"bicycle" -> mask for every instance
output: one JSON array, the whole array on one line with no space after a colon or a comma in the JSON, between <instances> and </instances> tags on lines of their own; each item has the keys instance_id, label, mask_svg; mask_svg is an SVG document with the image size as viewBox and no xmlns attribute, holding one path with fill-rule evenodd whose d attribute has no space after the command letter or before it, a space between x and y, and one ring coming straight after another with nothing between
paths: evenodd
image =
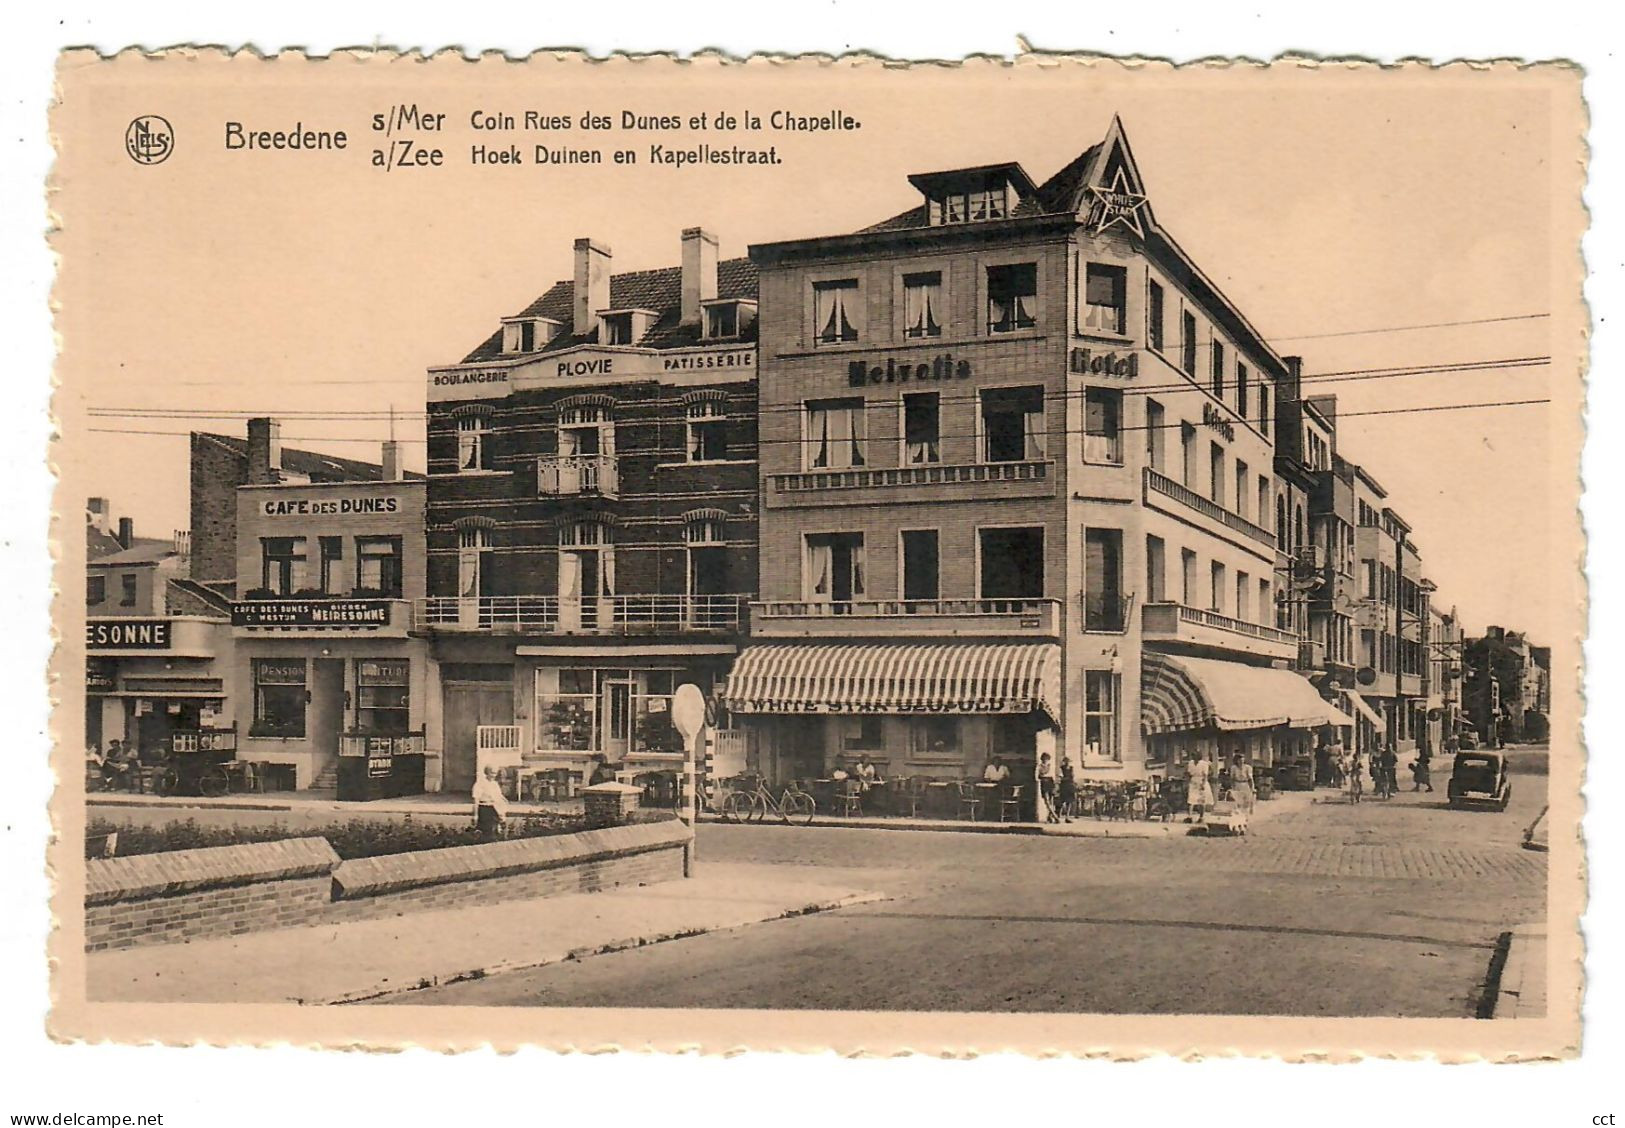
<instances>
[{"instance_id":1,"label":"bicycle","mask_svg":"<svg viewBox=\"0 0 1625 1128\"><path fill-rule=\"evenodd\" d=\"M748 789L734 787L723 800L719 812L725 822L762 822L770 810L787 825L797 819L804 825L810 824L816 811L816 804L812 796L800 788L799 781L790 781L779 798L775 799L761 777L756 777L746 785Z\"/></svg>"}]
</instances>

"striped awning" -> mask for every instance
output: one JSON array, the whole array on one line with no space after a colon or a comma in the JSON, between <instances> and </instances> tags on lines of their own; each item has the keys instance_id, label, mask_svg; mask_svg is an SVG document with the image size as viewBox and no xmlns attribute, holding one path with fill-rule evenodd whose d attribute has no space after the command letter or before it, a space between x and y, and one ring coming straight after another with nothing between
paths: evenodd
<instances>
[{"instance_id":1,"label":"striped awning","mask_svg":"<svg viewBox=\"0 0 1625 1128\"><path fill-rule=\"evenodd\" d=\"M1321 697L1311 683L1293 671L1249 666L1236 662L1149 653L1142 655L1141 717L1142 731L1151 734L1211 727L1229 731L1273 727L1312 728L1323 724L1348 725L1353 721Z\"/></svg>"},{"instance_id":2,"label":"striped awning","mask_svg":"<svg viewBox=\"0 0 1625 1128\"><path fill-rule=\"evenodd\" d=\"M1058 719L1060 695L1060 651L1056 644L755 644L746 648L735 663L722 694L726 708L735 713L935 713L952 714L1044 712Z\"/></svg>"}]
</instances>

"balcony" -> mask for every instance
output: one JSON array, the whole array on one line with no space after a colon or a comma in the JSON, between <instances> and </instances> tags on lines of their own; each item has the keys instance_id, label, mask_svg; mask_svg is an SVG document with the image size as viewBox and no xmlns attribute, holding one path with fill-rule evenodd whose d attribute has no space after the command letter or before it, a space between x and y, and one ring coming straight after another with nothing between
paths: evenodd
<instances>
[{"instance_id":1,"label":"balcony","mask_svg":"<svg viewBox=\"0 0 1625 1128\"><path fill-rule=\"evenodd\" d=\"M590 599L537 595L462 597L428 597L418 601L418 623L425 629L444 632L458 631L525 634L624 636L695 633L726 634L740 630L746 596L730 595L624 595Z\"/></svg>"},{"instance_id":2,"label":"balcony","mask_svg":"<svg viewBox=\"0 0 1625 1128\"><path fill-rule=\"evenodd\" d=\"M618 496L618 458L613 455L600 454L580 456L546 456L538 459L538 496L571 496L582 495L613 498Z\"/></svg>"},{"instance_id":3,"label":"balcony","mask_svg":"<svg viewBox=\"0 0 1625 1128\"><path fill-rule=\"evenodd\" d=\"M1168 498L1205 517L1272 549L1275 544L1275 537L1269 531L1151 468L1146 467L1144 486L1146 501L1150 502L1152 493Z\"/></svg>"},{"instance_id":4,"label":"balcony","mask_svg":"<svg viewBox=\"0 0 1625 1128\"><path fill-rule=\"evenodd\" d=\"M1296 668L1303 671L1320 670L1326 665L1325 643L1305 640L1300 640L1298 647L1298 653Z\"/></svg>"},{"instance_id":5,"label":"balcony","mask_svg":"<svg viewBox=\"0 0 1625 1128\"><path fill-rule=\"evenodd\" d=\"M1195 648L1240 653L1274 659L1294 660L1298 653L1299 637L1292 632L1227 616L1217 612L1169 602L1145 604L1142 615L1143 638L1147 642L1178 643Z\"/></svg>"},{"instance_id":6,"label":"balcony","mask_svg":"<svg viewBox=\"0 0 1625 1128\"><path fill-rule=\"evenodd\" d=\"M764 504L776 508L810 505L866 504L879 500L890 502L935 501L958 497L1025 498L1052 497L1056 491L1054 463L1048 459L1009 462L933 463L893 467L864 467L769 474ZM886 490L886 498L878 500L869 490ZM990 485L999 487L991 490L978 488Z\"/></svg>"},{"instance_id":7,"label":"balcony","mask_svg":"<svg viewBox=\"0 0 1625 1128\"><path fill-rule=\"evenodd\" d=\"M1060 637L1060 599L941 599L933 600L767 601L751 604L751 624L753 636L784 638L847 638L855 636L910 637Z\"/></svg>"},{"instance_id":8,"label":"balcony","mask_svg":"<svg viewBox=\"0 0 1625 1128\"><path fill-rule=\"evenodd\" d=\"M1125 634L1129 624L1134 596L1113 596L1103 593L1084 592L1080 599L1082 612L1082 630L1087 633Z\"/></svg>"}]
</instances>

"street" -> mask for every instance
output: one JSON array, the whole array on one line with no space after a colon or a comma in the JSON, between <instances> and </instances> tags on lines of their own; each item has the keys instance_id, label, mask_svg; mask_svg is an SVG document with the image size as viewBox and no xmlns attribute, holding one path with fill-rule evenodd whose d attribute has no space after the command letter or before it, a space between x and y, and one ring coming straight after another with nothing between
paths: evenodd
<instances>
[{"instance_id":1,"label":"street","mask_svg":"<svg viewBox=\"0 0 1625 1128\"><path fill-rule=\"evenodd\" d=\"M1449 759L1436 763L1435 791L1349 806L1322 788L1314 805L1286 799L1243 839L1077 839L774 826L701 826L699 860L782 865L788 875L839 879L887 894L889 900L396 996L396 1004L755 1008L1472 1017L1499 933L1545 915L1546 855L1521 849L1521 834L1546 802L1545 749L1512 749L1515 794L1508 812L1450 811L1443 802Z\"/></svg>"}]
</instances>

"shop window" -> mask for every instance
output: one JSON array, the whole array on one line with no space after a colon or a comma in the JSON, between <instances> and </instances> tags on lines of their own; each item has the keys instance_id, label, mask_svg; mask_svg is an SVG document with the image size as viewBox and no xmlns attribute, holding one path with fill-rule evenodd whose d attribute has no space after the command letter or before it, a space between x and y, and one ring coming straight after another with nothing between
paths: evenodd
<instances>
[{"instance_id":1,"label":"shop window","mask_svg":"<svg viewBox=\"0 0 1625 1128\"><path fill-rule=\"evenodd\" d=\"M1037 275L1035 263L989 266L986 271L988 299L988 326L991 333L1001 333L1033 328L1036 324Z\"/></svg>"},{"instance_id":2,"label":"shop window","mask_svg":"<svg viewBox=\"0 0 1625 1128\"><path fill-rule=\"evenodd\" d=\"M982 461L990 463L1038 460L1045 456L1044 396L1042 386L984 389L980 394L980 420L982 436Z\"/></svg>"},{"instance_id":3,"label":"shop window","mask_svg":"<svg viewBox=\"0 0 1625 1128\"><path fill-rule=\"evenodd\" d=\"M410 665L407 659L363 659L356 662L356 682L357 692L356 723L358 731L379 735L405 735L409 730L409 697Z\"/></svg>"},{"instance_id":4,"label":"shop window","mask_svg":"<svg viewBox=\"0 0 1625 1128\"><path fill-rule=\"evenodd\" d=\"M1151 348L1160 352L1165 348L1165 293L1163 287L1155 281L1150 281L1148 285L1147 304L1147 338Z\"/></svg>"},{"instance_id":5,"label":"shop window","mask_svg":"<svg viewBox=\"0 0 1625 1128\"><path fill-rule=\"evenodd\" d=\"M308 696L306 685L306 662L302 659L271 658L255 660L253 665L254 687L254 713L251 736L304 737L306 730L306 708Z\"/></svg>"},{"instance_id":6,"label":"shop window","mask_svg":"<svg viewBox=\"0 0 1625 1128\"><path fill-rule=\"evenodd\" d=\"M845 719L843 736L843 748L848 751L872 750L881 750L885 748L883 721L880 716L866 716Z\"/></svg>"},{"instance_id":7,"label":"shop window","mask_svg":"<svg viewBox=\"0 0 1625 1128\"><path fill-rule=\"evenodd\" d=\"M1181 367L1186 375L1195 380L1197 373L1197 321L1190 311L1182 311L1181 322Z\"/></svg>"},{"instance_id":8,"label":"shop window","mask_svg":"<svg viewBox=\"0 0 1625 1128\"><path fill-rule=\"evenodd\" d=\"M857 279L844 279L813 283L814 325L815 342L822 345L835 344L857 341L859 335L855 322L858 318L859 285Z\"/></svg>"},{"instance_id":9,"label":"shop window","mask_svg":"<svg viewBox=\"0 0 1625 1128\"><path fill-rule=\"evenodd\" d=\"M1119 753L1117 714L1119 693L1119 677L1109 671L1085 670L1084 731L1085 753L1091 759L1118 759Z\"/></svg>"},{"instance_id":10,"label":"shop window","mask_svg":"<svg viewBox=\"0 0 1625 1128\"><path fill-rule=\"evenodd\" d=\"M934 464L940 461L940 395L934 392L905 394L903 398L904 460L906 465Z\"/></svg>"},{"instance_id":11,"label":"shop window","mask_svg":"<svg viewBox=\"0 0 1625 1128\"><path fill-rule=\"evenodd\" d=\"M94 605L106 602L106 576L98 574L87 577L87 604Z\"/></svg>"},{"instance_id":12,"label":"shop window","mask_svg":"<svg viewBox=\"0 0 1625 1128\"><path fill-rule=\"evenodd\" d=\"M904 337L910 339L933 338L942 335L942 280L940 272L911 273L903 277L905 322Z\"/></svg>"},{"instance_id":13,"label":"shop window","mask_svg":"<svg viewBox=\"0 0 1625 1128\"><path fill-rule=\"evenodd\" d=\"M809 470L854 468L866 466L866 420L864 402L860 397L806 402L804 411L805 441L804 451L805 468Z\"/></svg>"},{"instance_id":14,"label":"shop window","mask_svg":"<svg viewBox=\"0 0 1625 1128\"><path fill-rule=\"evenodd\" d=\"M1084 460L1088 463L1098 465L1123 465L1123 454L1121 419L1123 398L1121 390L1112 388L1089 387L1086 392L1085 409Z\"/></svg>"},{"instance_id":15,"label":"shop window","mask_svg":"<svg viewBox=\"0 0 1625 1128\"><path fill-rule=\"evenodd\" d=\"M837 614L850 609L851 600L864 598L866 588L866 575L864 539L861 533L808 534L805 539L804 594L809 602L834 604L833 609Z\"/></svg>"},{"instance_id":16,"label":"shop window","mask_svg":"<svg viewBox=\"0 0 1625 1128\"><path fill-rule=\"evenodd\" d=\"M725 403L714 398L688 404L686 411L687 423L687 460L691 462L725 461L728 457L728 428Z\"/></svg>"},{"instance_id":17,"label":"shop window","mask_svg":"<svg viewBox=\"0 0 1625 1128\"><path fill-rule=\"evenodd\" d=\"M1082 328L1120 334L1126 330L1126 295L1127 273L1124 267L1088 263L1085 271Z\"/></svg>"},{"instance_id":18,"label":"shop window","mask_svg":"<svg viewBox=\"0 0 1625 1128\"><path fill-rule=\"evenodd\" d=\"M960 725L957 718L949 716L929 716L913 719L910 727L915 755L924 758L939 758L957 761L960 756Z\"/></svg>"},{"instance_id":19,"label":"shop window","mask_svg":"<svg viewBox=\"0 0 1625 1128\"><path fill-rule=\"evenodd\" d=\"M978 531L979 557L979 599L992 601L1041 599L1045 597L1044 554L1044 530L1040 528L983 528Z\"/></svg>"},{"instance_id":20,"label":"shop window","mask_svg":"<svg viewBox=\"0 0 1625 1128\"><path fill-rule=\"evenodd\" d=\"M319 541L320 567L320 582L322 590L329 594L343 594L347 589L346 578L343 565L344 556L343 549L344 538L340 536L320 536Z\"/></svg>"},{"instance_id":21,"label":"shop window","mask_svg":"<svg viewBox=\"0 0 1625 1128\"><path fill-rule=\"evenodd\" d=\"M275 595L286 596L306 589L308 585L307 574L306 537L291 538L262 538L262 587Z\"/></svg>"},{"instance_id":22,"label":"shop window","mask_svg":"<svg viewBox=\"0 0 1625 1128\"><path fill-rule=\"evenodd\" d=\"M488 425L484 415L470 415L458 418L456 423L458 444L458 472L476 472L490 469Z\"/></svg>"},{"instance_id":23,"label":"shop window","mask_svg":"<svg viewBox=\"0 0 1625 1128\"><path fill-rule=\"evenodd\" d=\"M940 598L940 578L939 535L936 529L904 530L900 535L901 567L901 598L905 601L934 601Z\"/></svg>"},{"instance_id":24,"label":"shop window","mask_svg":"<svg viewBox=\"0 0 1625 1128\"><path fill-rule=\"evenodd\" d=\"M120 606L125 607L133 607L137 604L138 592L138 578L135 573L126 573L120 574L120 585L121 589Z\"/></svg>"},{"instance_id":25,"label":"shop window","mask_svg":"<svg viewBox=\"0 0 1625 1128\"><path fill-rule=\"evenodd\" d=\"M402 539L397 536L381 537L357 537L357 590L391 598L400 598L402 591Z\"/></svg>"},{"instance_id":26,"label":"shop window","mask_svg":"<svg viewBox=\"0 0 1625 1128\"><path fill-rule=\"evenodd\" d=\"M595 671L591 669L564 668L556 671L537 670L536 740L538 750L580 752L590 751L597 746L596 725L599 710ZM549 688L550 680L557 689Z\"/></svg>"}]
</instances>

